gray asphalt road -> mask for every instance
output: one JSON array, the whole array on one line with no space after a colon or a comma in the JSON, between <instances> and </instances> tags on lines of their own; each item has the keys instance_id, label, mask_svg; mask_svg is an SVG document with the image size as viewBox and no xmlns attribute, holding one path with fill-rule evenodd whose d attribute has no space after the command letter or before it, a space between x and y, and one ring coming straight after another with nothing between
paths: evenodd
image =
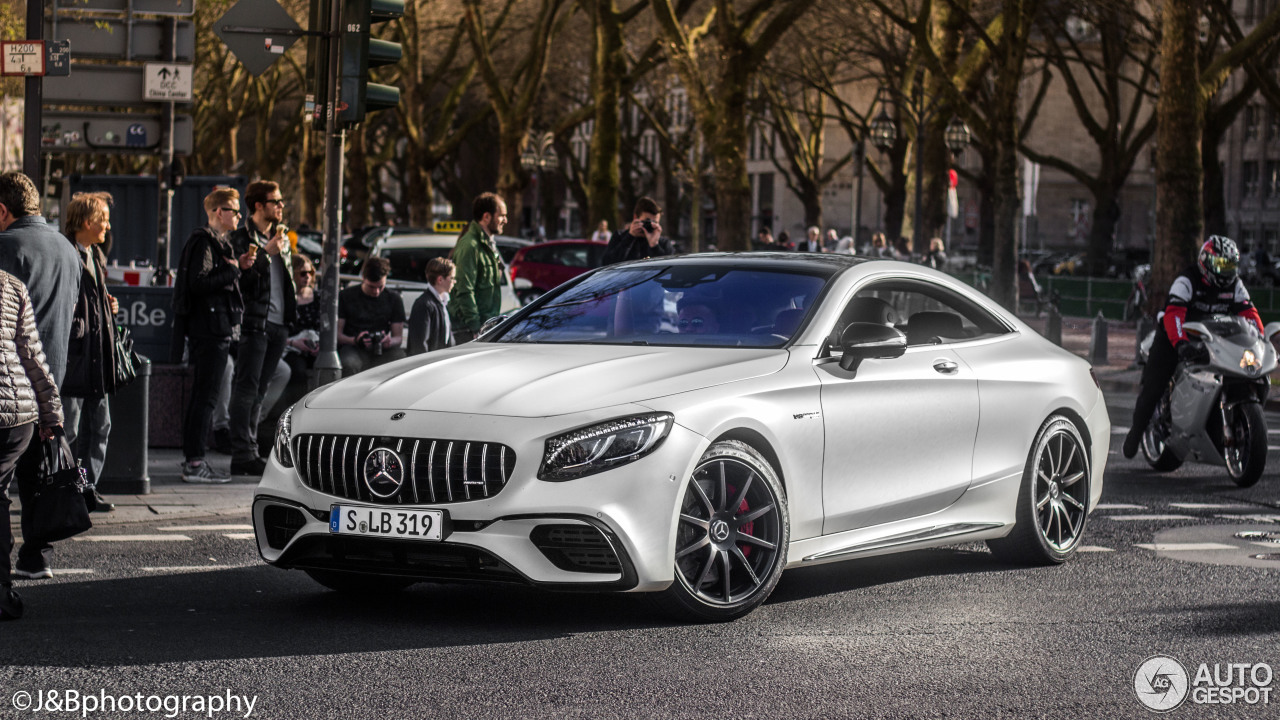
<instances>
[{"instance_id":1,"label":"gray asphalt road","mask_svg":"<svg viewBox=\"0 0 1280 720\"><path fill-rule=\"evenodd\" d=\"M1154 717L1134 696L1134 674L1151 655L1172 656L1194 677L1202 663L1228 682L1226 664L1265 664L1280 670L1280 561L1253 560L1269 549L1234 535L1248 529L1280 531L1280 432L1273 432L1272 469L1256 489L1237 490L1219 467L1189 465L1165 477L1112 454L1103 508L1091 517L1087 551L1059 568L1024 569L997 565L980 545L959 546L788 572L767 604L738 623L707 626L672 624L641 597L553 594L507 587L419 585L400 595L351 599L323 591L302 574L263 567L244 528L185 521L110 528L110 534L183 536L191 539L62 543L52 561L65 572L52 580L19 583L30 609L23 621L0 625L0 717L33 718L71 716L14 708L28 692L32 703L50 691L115 696L243 695L256 698L251 718L1137 718ZM1271 705L1183 703L1172 718L1280 718L1280 678ZM119 712L89 717L209 717L205 712ZM1132 395L1111 398L1113 425L1126 427ZM244 707L212 717L245 717Z\"/></svg>"}]
</instances>

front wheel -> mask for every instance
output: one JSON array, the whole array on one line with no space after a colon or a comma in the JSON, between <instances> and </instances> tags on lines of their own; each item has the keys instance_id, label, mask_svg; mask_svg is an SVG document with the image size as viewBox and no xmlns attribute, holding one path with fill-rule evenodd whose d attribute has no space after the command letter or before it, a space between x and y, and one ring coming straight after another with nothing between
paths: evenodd
<instances>
[{"instance_id":1,"label":"front wheel","mask_svg":"<svg viewBox=\"0 0 1280 720\"><path fill-rule=\"evenodd\" d=\"M1169 434L1168 429L1167 409L1163 402L1152 418L1142 436L1141 447L1144 458L1153 469L1162 472L1168 472L1178 469L1183 461L1170 449L1165 441Z\"/></svg>"},{"instance_id":2,"label":"front wheel","mask_svg":"<svg viewBox=\"0 0 1280 720\"><path fill-rule=\"evenodd\" d=\"M664 609L682 619L703 622L729 621L744 616L762 603L774 589L785 565L789 536L789 521L785 495L773 467L756 449L740 441L726 440L713 443L703 455L687 484L677 520L673 584L656 599Z\"/></svg>"},{"instance_id":3,"label":"front wheel","mask_svg":"<svg viewBox=\"0 0 1280 720\"><path fill-rule=\"evenodd\" d=\"M1065 417L1054 415L1047 420L1038 434L1029 454L1017 500L1014 528L1008 536L986 541L994 556L1003 561L1029 565L1049 565L1062 563L1078 550L1085 528L1091 483L1091 471L1087 448L1074 424Z\"/></svg>"},{"instance_id":4,"label":"front wheel","mask_svg":"<svg viewBox=\"0 0 1280 720\"><path fill-rule=\"evenodd\" d=\"M1225 449L1224 456L1229 475L1239 487L1251 487L1259 481L1265 468L1268 450L1268 442L1266 425L1261 405L1255 402L1246 402L1235 406L1230 413L1231 429L1235 444Z\"/></svg>"}]
</instances>

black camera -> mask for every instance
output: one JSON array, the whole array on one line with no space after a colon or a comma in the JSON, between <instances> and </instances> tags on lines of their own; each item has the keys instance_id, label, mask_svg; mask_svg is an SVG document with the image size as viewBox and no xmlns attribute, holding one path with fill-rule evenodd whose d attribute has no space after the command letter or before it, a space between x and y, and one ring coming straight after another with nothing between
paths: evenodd
<instances>
[{"instance_id":1,"label":"black camera","mask_svg":"<svg viewBox=\"0 0 1280 720\"><path fill-rule=\"evenodd\" d=\"M386 332L382 331L369 331L367 335L371 344L370 343L369 349L372 355L376 357L382 355L383 351L382 339L386 336Z\"/></svg>"},{"instance_id":2,"label":"black camera","mask_svg":"<svg viewBox=\"0 0 1280 720\"><path fill-rule=\"evenodd\" d=\"M655 225L652 219L645 219L641 221L643 229L647 233L653 232Z\"/></svg>"}]
</instances>

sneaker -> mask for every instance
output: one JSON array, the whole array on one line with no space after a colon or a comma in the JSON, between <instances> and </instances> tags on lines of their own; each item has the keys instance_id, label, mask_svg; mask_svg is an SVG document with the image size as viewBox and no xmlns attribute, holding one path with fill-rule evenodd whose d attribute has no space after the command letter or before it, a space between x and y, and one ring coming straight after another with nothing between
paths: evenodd
<instances>
[{"instance_id":1,"label":"sneaker","mask_svg":"<svg viewBox=\"0 0 1280 720\"><path fill-rule=\"evenodd\" d=\"M1122 450L1123 454L1126 459L1132 459L1136 455L1142 438L1143 432L1136 428L1131 428L1125 438Z\"/></svg>"},{"instance_id":2,"label":"sneaker","mask_svg":"<svg viewBox=\"0 0 1280 720\"><path fill-rule=\"evenodd\" d=\"M231 475L239 475L260 477L264 473L266 466L266 461L258 456L248 460L233 460L231 464Z\"/></svg>"},{"instance_id":3,"label":"sneaker","mask_svg":"<svg viewBox=\"0 0 1280 720\"><path fill-rule=\"evenodd\" d=\"M51 570L47 565L43 565L37 568L32 568L24 567L20 559L12 569L12 576L27 579L47 579L52 578L53 574Z\"/></svg>"},{"instance_id":4,"label":"sneaker","mask_svg":"<svg viewBox=\"0 0 1280 720\"><path fill-rule=\"evenodd\" d=\"M213 484L227 483L231 481L231 477L216 470L206 461L189 461L182 464L182 481L190 483Z\"/></svg>"},{"instance_id":5,"label":"sneaker","mask_svg":"<svg viewBox=\"0 0 1280 720\"><path fill-rule=\"evenodd\" d=\"M222 454L231 455L233 452L230 432L228 428L223 428L213 430L213 441L211 449Z\"/></svg>"},{"instance_id":6,"label":"sneaker","mask_svg":"<svg viewBox=\"0 0 1280 720\"><path fill-rule=\"evenodd\" d=\"M90 487L85 490L84 495L87 507L90 512L110 512L115 510L115 505L108 501L98 493L95 487Z\"/></svg>"}]
</instances>

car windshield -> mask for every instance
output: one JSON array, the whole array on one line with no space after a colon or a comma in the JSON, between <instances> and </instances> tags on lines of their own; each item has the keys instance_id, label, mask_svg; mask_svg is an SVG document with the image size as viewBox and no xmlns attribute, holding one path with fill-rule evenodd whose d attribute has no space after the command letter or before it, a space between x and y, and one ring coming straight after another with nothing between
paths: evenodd
<instances>
[{"instance_id":1,"label":"car windshield","mask_svg":"<svg viewBox=\"0 0 1280 720\"><path fill-rule=\"evenodd\" d=\"M695 264L612 269L594 274L523 316L493 340L497 342L614 344L635 344L669 346L779 347L788 342L807 316L826 281L824 275L795 269L763 269Z\"/></svg>"}]
</instances>

